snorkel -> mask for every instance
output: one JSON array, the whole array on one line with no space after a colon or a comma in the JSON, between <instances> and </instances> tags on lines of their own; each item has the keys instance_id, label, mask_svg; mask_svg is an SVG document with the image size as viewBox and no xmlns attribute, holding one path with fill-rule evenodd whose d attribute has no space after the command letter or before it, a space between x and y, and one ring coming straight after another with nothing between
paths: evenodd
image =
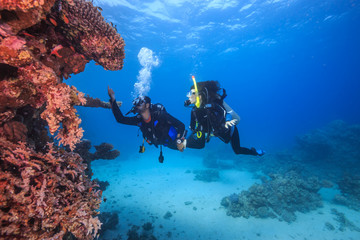
<instances>
[{"instance_id":1,"label":"snorkel","mask_svg":"<svg viewBox=\"0 0 360 240\"><path fill-rule=\"evenodd\" d=\"M196 97L196 99L195 105L198 109L200 106L200 101L199 94L196 81L194 76L192 76L192 78L194 85Z\"/></svg>"}]
</instances>

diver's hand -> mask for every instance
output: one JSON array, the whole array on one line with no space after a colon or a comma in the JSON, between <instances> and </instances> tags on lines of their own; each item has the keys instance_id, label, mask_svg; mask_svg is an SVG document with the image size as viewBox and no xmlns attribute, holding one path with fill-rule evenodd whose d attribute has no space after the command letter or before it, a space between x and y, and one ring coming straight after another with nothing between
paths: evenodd
<instances>
[{"instance_id":1,"label":"diver's hand","mask_svg":"<svg viewBox=\"0 0 360 240\"><path fill-rule=\"evenodd\" d=\"M186 147L186 139L180 143L177 143L177 149L181 152L183 152Z\"/></svg>"},{"instance_id":2,"label":"diver's hand","mask_svg":"<svg viewBox=\"0 0 360 240\"><path fill-rule=\"evenodd\" d=\"M230 125L230 127L236 125L236 120L232 119L234 120L226 121L225 126L225 128L228 128Z\"/></svg>"},{"instance_id":3,"label":"diver's hand","mask_svg":"<svg viewBox=\"0 0 360 240\"><path fill-rule=\"evenodd\" d=\"M113 90L108 86L108 94L112 101L116 100L115 99L115 94Z\"/></svg>"}]
</instances>

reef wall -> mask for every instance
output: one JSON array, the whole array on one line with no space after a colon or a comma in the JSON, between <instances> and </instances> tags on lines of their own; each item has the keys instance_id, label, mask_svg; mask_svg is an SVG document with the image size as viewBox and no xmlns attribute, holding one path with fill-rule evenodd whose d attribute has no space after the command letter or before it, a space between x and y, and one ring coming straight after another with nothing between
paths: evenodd
<instances>
[{"instance_id":1,"label":"reef wall","mask_svg":"<svg viewBox=\"0 0 360 240\"><path fill-rule=\"evenodd\" d=\"M61 146L65 146L72 150L82 137L83 131L79 126L81 120L76 113L74 106L86 104L85 95L62 81L83 71L89 61L94 60L106 70L119 70L123 68L124 50L124 41L113 27L105 22L98 8L83 0L22 0L12 1L0 0L0 210L0 239L61 239L65 236L72 235L79 239L93 239L97 234L101 224L97 216L102 192L97 189L98 185L85 174L86 165L78 154L66 150L53 144L54 140Z\"/></svg>"}]
</instances>

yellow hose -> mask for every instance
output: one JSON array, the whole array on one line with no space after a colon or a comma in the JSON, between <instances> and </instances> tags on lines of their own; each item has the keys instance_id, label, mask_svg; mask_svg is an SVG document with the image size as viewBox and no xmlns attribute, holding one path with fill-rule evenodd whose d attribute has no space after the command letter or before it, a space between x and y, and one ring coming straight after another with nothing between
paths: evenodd
<instances>
[{"instance_id":1,"label":"yellow hose","mask_svg":"<svg viewBox=\"0 0 360 240\"><path fill-rule=\"evenodd\" d=\"M196 97L196 101L195 105L198 109L200 107L200 103L199 94L196 81L194 76L192 76L192 78L194 85Z\"/></svg>"}]
</instances>

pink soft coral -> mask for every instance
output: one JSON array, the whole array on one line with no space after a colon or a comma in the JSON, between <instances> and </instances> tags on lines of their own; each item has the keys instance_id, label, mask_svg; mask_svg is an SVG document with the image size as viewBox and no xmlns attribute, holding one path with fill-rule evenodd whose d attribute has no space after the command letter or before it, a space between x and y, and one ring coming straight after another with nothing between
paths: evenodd
<instances>
[{"instance_id":1,"label":"pink soft coral","mask_svg":"<svg viewBox=\"0 0 360 240\"><path fill-rule=\"evenodd\" d=\"M68 231L80 239L91 239L96 236L101 225L96 215L101 199L101 192L94 189L98 186L83 173L86 167L79 155L65 152L61 153L51 145L48 146L49 150L45 153L37 153L23 143L15 144L0 136L0 157L1 161L0 178L0 209L11 209L7 211L0 210L1 227L0 232L0 238L9 239L45 239L57 236L60 240Z\"/></svg>"},{"instance_id":2,"label":"pink soft coral","mask_svg":"<svg viewBox=\"0 0 360 240\"><path fill-rule=\"evenodd\" d=\"M62 123L62 128L59 132L56 138L60 140L59 143L60 144L68 145L72 151L76 143L80 142L83 134L83 130L79 126L82 120L77 116L76 111L73 106L76 104L85 104L86 102L83 94L78 92L74 86L70 87L63 83L55 86L51 86L48 91L46 95L47 99L47 103L45 111L40 116L48 122L48 124L50 133L53 134L60 128L60 123Z\"/></svg>"}]
</instances>

